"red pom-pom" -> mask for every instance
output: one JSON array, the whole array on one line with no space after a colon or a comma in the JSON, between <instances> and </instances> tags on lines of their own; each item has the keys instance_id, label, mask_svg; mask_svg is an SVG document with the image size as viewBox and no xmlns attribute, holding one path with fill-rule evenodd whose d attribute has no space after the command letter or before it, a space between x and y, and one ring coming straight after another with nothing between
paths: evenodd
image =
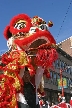
<instances>
[{"instance_id":1,"label":"red pom-pom","mask_svg":"<svg viewBox=\"0 0 72 108\"><path fill-rule=\"evenodd\" d=\"M53 67L53 62L58 58L58 54L56 50L57 49L52 48L50 49L39 49L37 53L36 60L36 64L43 67L44 69L47 68Z\"/></svg>"},{"instance_id":2,"label":"red pom-pom","mask_svg":"<svg viewBox=\"0 0 72 108\"><path fill-rule=\"evenodd\" d=\"M51 21L49 21L48 24L49 27L52 27L53 26L53 22Z\"/></svg>"},{"instance_id":3,"label":"red pom-pom","mask_svg":"<svg viewBox=\"0 0 72 108\"><path fill-rule=\"evenodd\" d=\"M4 30L4 36L7 40L8 38L8 34L7 33L10 28L10 26L6 26L6 28Z\"/></svg>"},{"instance_id":4,"label":"red pom-pom","mask_svg":"<svg viewBox=\"0 0 72 108\"><path fill-rule=\"evenodd\" d=\"M10 26L6 26L4 30L4 34L3 32L5 38L8 40L12 35L10 31Z\"/></svg>"}]
</instances>

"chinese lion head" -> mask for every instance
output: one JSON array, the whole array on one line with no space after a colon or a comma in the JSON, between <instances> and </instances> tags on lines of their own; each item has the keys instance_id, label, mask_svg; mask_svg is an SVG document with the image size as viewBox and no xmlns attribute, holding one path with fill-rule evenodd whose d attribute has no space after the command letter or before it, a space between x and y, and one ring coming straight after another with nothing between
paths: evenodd
<instances>
[{"instance_id":1,"label":"chinese lion head","mask_svg":"<svg viewBox=\"0 0 72 108\"><path fill-rule=\"evenodd\" d=\"M9 25L5 28L4 33L5 38L8 40L11 38L14 40L15 44L16 44L21 48L24 50L27 50L29 48L36 48L43 44L48 43L52 43L56 44L56 43L53 37L50 32L49 33L48 27L51 27L53 24L50 20L48 24L46 24L46 23L43 19L37 16L36 16L32 18L31 19L28 15L24 14L20 14L12 18L12 20L11 20Z\"/></svg>"},{"instance_id":2,"label":"chinese lion head","mask_svg":"<svg viewBox=\"0 0 72 108\"><path fill-rule=\"evenodd\" d=\"M38 65L43 65L43 67L48 64L51 65L54 59L55 59L56 59L55 57L56 52L54 48L55 48L56 41L55 40L49 31L49 27L52 27L53 25L52 21L49 21L48 24L41 18L37 16L35 16L32 18L31 19L28 15L24 14L20 14L16 16L15 16L11 19L10 24L7 26L6 27L4 31L4 36L7 40L7 45L9 48L10 50L11 48L15 50L17 49L21 49L30 53L31 54L35 54L39 55L36 60ZM43 62L46 62L42 59L45 59L45 61L48 57L48 61L47 64ZM38 50L40 49L46 49L44 50ZM53 59L49 59L52 58L53 58ZM34 53L33 51L34 49Z\"/></svg>"}]
</instances>

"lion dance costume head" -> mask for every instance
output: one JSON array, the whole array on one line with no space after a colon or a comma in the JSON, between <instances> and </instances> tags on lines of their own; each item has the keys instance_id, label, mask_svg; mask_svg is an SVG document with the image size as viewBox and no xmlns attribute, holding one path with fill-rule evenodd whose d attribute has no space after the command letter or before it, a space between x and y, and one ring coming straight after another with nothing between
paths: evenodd
<instances>
[{"instance_id":1,"label":"lion dance costume head","mask_svg":"<svg viewBox=\"0 0 72 108\"><path fill-rule=\"evenodd\" d=\"M5 37L7 41L7 45L9 49L10 50L6 53L2 55L2 62L4 65L1 69L3 70L3 74L1 75L0 76L0 107L3 108L16 108L17 106L17 101L16 94L20 92L21 92L23 83L22 80L22 75L23 77L25 66L29 71L29 73L32 78L34 78L36 87L36 92L37 92L42 76L46 75L44 76L50 77L49 69L51 68L53 63L57 58L56 46L56 42L55 40L49 31L49 27L52 27L53 25L52 21L49 21L48 24L41 18L37 16L35 16L32 18L25 14L20 14L18 15L13 17L10 22L8 26L4 29L4 37Z\"/></svg>"}]
</instances>

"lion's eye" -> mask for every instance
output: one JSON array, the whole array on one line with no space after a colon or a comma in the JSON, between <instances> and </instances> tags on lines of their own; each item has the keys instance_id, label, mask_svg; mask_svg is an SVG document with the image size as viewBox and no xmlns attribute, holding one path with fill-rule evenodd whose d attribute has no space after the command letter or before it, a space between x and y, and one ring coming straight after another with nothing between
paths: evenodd
<instances>
[{"instance_id":1,"label":"lion's eye","mask_svg":"<svg viewBox=\"0 0 72 108\"><path fill-rule=\"evenodd\" d=\"M42 30L48 30L48 26L46 24L42 24L38 27Z\"/></svg>"},{"instance_id":2,"label":"lion's eye","mask_svg":"<svg viewBox=\"0 0 72 108\"><path fill-rule=\"evenodd\" d=\"M16 23L14 27L14 28L21 29L26 27L26 24L23 22L19 23Z\"/></svg>"},{"instance_id":3,"label":"lion's eye","mask_svg":"<svg viewBox=\"0 0 72 108\"><path fill-rule=\"evenodd\" d=\"M31 31L36 32L36 29L31 29Z\"/></svg>"}]
</instances>

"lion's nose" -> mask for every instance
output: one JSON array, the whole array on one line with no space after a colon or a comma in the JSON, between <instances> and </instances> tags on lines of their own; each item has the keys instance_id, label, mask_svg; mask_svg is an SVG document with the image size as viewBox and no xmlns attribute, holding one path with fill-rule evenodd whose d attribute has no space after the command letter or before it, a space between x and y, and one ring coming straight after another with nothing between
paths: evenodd
<instances>
[{"instance_id":1,"label":"lion's nose","mask_svg":"<svg viewBox=\"0 0 72 108\"><path fill-rule=\"evenodd\" d=\"M40 30L36 27L31 27L29 33L32 34L38 32Z\"/></svg>"}]
</instances>

